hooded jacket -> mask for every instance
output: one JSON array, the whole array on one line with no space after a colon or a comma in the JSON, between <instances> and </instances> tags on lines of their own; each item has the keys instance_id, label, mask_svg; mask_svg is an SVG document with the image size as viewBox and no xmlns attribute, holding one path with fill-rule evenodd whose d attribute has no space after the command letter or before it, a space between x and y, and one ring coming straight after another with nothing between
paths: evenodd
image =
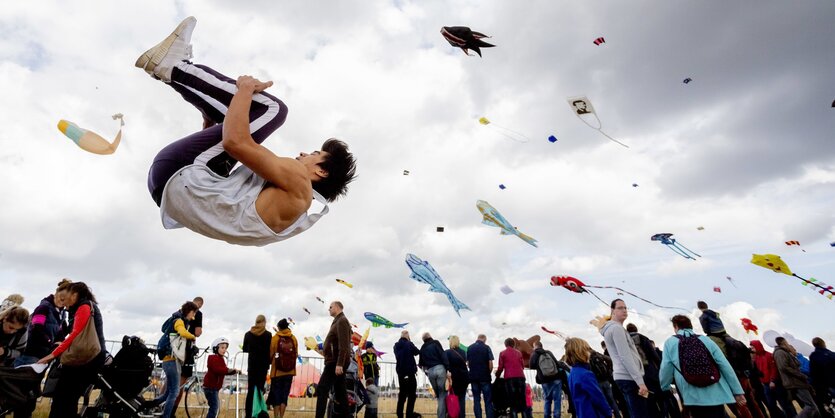
<instances>
[{"instance_id":1,"label":"hooded jacket","mask_svg":"<svg viewBox=\"0 0 835 418\"><path fill-rule=\"evenodd\" d=\"M609 355L613 363L613 374L614 380L631 380L639 385L644 384L643 376L644 370L641 358L636 348L632 339L622 324L612 320L610 320L601 328L600 333L603 335Z\"/></svg>"},{"instance_id":2,"label":"hooded jacket","mask_svg":"<svg viewBox=\"0 0 835 418\"><path fill-rule=\"evenodd\" d=\"M254 326L244 335L242 350L248 353L247 371L249 375L266 376L270 366L271 360L270 353L271 333L262 326Z\"/></svg>"},{"instance_id":3,"label":"hooded jacket","mask_svg":"<svg viewBox=\"0 0 835 418\"><path fill-rule=\"evenodd\" d=\"M279 342L281 337L287 337L291 338L295 349L295 352L298 353L298 342L291 330L288 328L283 330L279 330L276 334L272 336L269 348L269 356L270 360L273 365L270 372L270 378L273 378L285 376L296 376L296 369L285 372L280 370L274 365L278 351Z\"/></svg>"},{"instance_id":4,"label":"hooded jacket","mask_svg":"<svg viewBox=\"0 0 835 418\"><path fill-rule=\"evenodd\" d=\"M775 361L771 353L767 352L760 341L755 340L750 342L750 344L755 350L754 362L757 368L761 373L761 378L760 376L761 383L766 385L772 382L776 382L779 378Z\"/></svg>"},{"instance_id":5,"label":"hooded jacket","mask_svg":"<svg viewBox=\"0 0 835 418\"><path fill-rule=\"evenodd\" d=\"M783 347L779 346L775 348L773 356L779 373L781 382L786 389L808 389L811 387L808 382L806 377L800 370L800 363L796 356Z\"/></svg>"}]
</instances>

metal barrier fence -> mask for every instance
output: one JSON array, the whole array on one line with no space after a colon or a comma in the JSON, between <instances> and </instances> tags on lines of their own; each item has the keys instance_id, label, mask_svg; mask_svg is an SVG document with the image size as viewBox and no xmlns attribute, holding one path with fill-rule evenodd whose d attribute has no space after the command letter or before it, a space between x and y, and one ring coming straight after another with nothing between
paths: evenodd
<instances>
[{"instance_id":1,"label":"metal barrier fence","mask_svg":"<svg viewBox=\"0 0 835 418\"><path fill-rule=\"evenodd\" d=\"M324 359L320 357L310 357L300 356L291 390L287 411L299 414L314 414L316 407L316 397L311 395L311 386L318 383L320 374L324 367ZM248 353L238 352L227 362L228 367L241 370L245 374L228 376L224 380L221 399L220 410L225 417L234 416L238 418L244 416L244 406L248 388L246 371L247 367ZM396 369L396 363L388 361L379 361L380 370L379 383L380 392L379 399L378 415L394 415L399 391ZM425 416L435 415L435 402L431 387L425 374L418 371L417 378L417 399L426 399L432 402L416 402L415 411ZM534 383L535 371L525 369L526 381L531 384L534 402L541 401L541 387ZM194 375L201 383L206 371L207 355L202 355L195 360ZM157 359L152 377L152 384L161 389L164 383L164 374ZM108 350L113 356L120 349L121 341L106 340ZM472 417L472 393L468 388L466 415ZM147 344L150 348L154 348L154 344Z\"/></svg>"}]
</instances>

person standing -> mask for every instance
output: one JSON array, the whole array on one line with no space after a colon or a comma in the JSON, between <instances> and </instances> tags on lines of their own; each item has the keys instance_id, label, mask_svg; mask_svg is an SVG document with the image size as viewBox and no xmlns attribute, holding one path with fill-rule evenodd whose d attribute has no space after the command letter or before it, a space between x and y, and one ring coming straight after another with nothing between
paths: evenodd
<instances>
[{"instance_id":1,"label":"person standing","mask_svg":"<svg viewBox=\"0 0 835 418\"><path fill-rule=\"evenodd\" d=\"M327 409L327 405L331 388L334 392L333 411L335 417L348 416L347 402L348 403L345 378L345 371L350 364L352 355L351 348L351 326L343 311L343 304L339 301L334 301L329 306L329 315L334 318L328 333L323 344L324 368L320 378L317 390L316 412L315 418L324 418Z\"/></svg>"},{"instance_id":2,"label":"person standing","mask_svg":"<svg viewBox=\"0 0 835 418\"><path fill-rule=\"evenodd\" d=\"M365 347L365 352L361 357L363 368L365 378L373 378L375 385L379 385L379 374L380 368L377 360L378 356L372 342L367 340Z\"/></svg>"},{"instance_id":3,"label":"person standing","mask_svg":"<svg viewBox=\"0 0 835 418\"><path fill-rule=\"evenodd\" d=\"M277 323L278 331L272 338L269 349L269 357L272 363L272 367L270 373L271 381L269 394L266 401L268 405L274 407L274 414L275 418L284 417L292 384L296 371L296 362L298 355L298 342L289 327L289 323L287 319L282 319Z\"/></svg>"},{"instance_id":4,"label":"person standing","mask_svg":"<svg viewBox=\"0 0 835 418\"><path fill-rule=\"evenodd\" d=\"M174 416L177 406L176 400L181 391L180 380L180 373L185 357L178 359L172 349L171 342L172 336L178 336L186 340L193 340L197 338L187 330L187 323L195 318L198 308L194 302L188 301L183 304L180 309L169 317L162 326L162 335L157 344L157 354L162 360L162 368L166 378L164 392L155 400L155 404L165 403L163 418L170 418Z\"/></svg>"},{"instance_id":5,"label":"person standing","mask_svg":"<svg viewBox=\"0 0 835 418\"><path fill-rule=\"evenodd\" d=\"M567 338L565 345L565 360L572 368L568 378L569 390L572 396L577 418L609 418L614 414L597 383L597 379L589 366L591 348L586 341L578 338Z\"/></svg>"},{"instance_id":6,"label":"person standing","mask_svg":"<svg viewBox=\"0 0 835 418\"><path fill-rule=\"evenodd\" d=\"M411 342L408 330L402 330L400 340L394 345L393 349L396 359L396 371L398 378L398 385L399 389L397 403L396 414L397 418L404 418L403 411L405 403L406 405L405 418L412 418L414 414L414 407L416 399L416 380L417 366L414 357L419 354L418 348Z\"/></svg>"},{"instance_id":7,"label":"person standing","mask_svg":"<svg viewBox=\"0 0 835 418\"><path fill-rule=\"evenodd\" d=\"M63 342L49 354L37 362L41 364L47 364L67 351L75 343L76 339L86 327L89 321L93 321L94 326L99 342L100 349L98 354L90 361L85 364L73 366L61 365L61 374L56 386L49 415L50 418L64 418L77 416L79 400L89 385L94 382L97 372L103 365L107 356L105 338L103 331L103 319L95 297L89 287L83 282L71 283L67 290L66 304L69 308L72 330Z\"/></svg>"},{"instance_id":8,"label":"person standing","mask_svg":"<svg viewBox=\"0 0 835 418\"><path fill-rule=\"evenodd\" d=\"M449 365L443 349L441 343L431 337L430 333L426 332L422 335L423 344L420 350L420 354L418 366L422 368L428 377L432 389L435 395L437 402L437 418L445 418L446 414L446 379L452 376L449 370Z\"/></svg>"},{"instance_id":9,"label":"person standing","mask_svg":"<svg viewBox=\"0 0 835 418\"><path fill-rule=\"evenodd\" d=\"M824 418L830 418L833 416L823 408L827 401L835 397L835 353L827 349L824 339L818 337L812 338L812 344L815 349L810 356L810 371L811 383L815 393L815 400L819 410Z\"/></svg>"},{"instance_id":10,"label":"person standing","mask_svg":"<svg viewBox=\"0 0 835 418\"><path fill-rule=\"evenodd\" d=\"M448 363L452 381L450 390L455 394L458 399L459 407L459 417L466 417L465 411L467 388L469 385L469 379L466 358L466 353L460 349L460 339L454 335L449 337L449 348L444 352Z\"/></svg>"},{"instance_id":11,"label":"person standing","mask_svg":"<svg viewBox=\"0 0 835 418\"><path fill-rule=\"evenodd\" d=\"M782 384L785 389L791 393L792 398L798 402L803 408L797 415L799 417L817 417L820 413L810 392L811 386L808 382L806 377L800 370L800 362L797 358L797 353L794 347L789 344L783 337L776 337L777 346L775 347L773 355Z\"/></svg>"},{"instance_id":12,"label":"person standing","mask_svg":"<svg viewBox=\"0 0 835 418\"><path fill-rule=\"evenodd\" d=\"M666 399L660 387L659 377L659 370L661 359L655 349L653 342L646 336L638 332L638 327L631 323L626 325L626 329L636 348L641 359L644 372L643 378L648 389L649 395L647 401L650 417L656 418L667 417Z\"/></svg>"},{"instance_id":13,"label":"person standing","mask_svg":"<svg viewBox=\"0 0 835 418\"><path fill-rule=\"evenodd\" d=\"M603 393L605 398L613 412L613 418L621 418L620 410L614 394L615 387L613 387L614 378L613 375L613 363L611 359L608 355L600 353L591 349L589 360L590 369L598 381L598 385ZM601 342L605 349L605 343Z\"/></svg>"},{"instance_id":14,"label":"person standing","mask_svg":"<svg viewBox=\"0 0 835 418\"><path fill-rule=\"evenodd\" d=\"M534 351L530 360L529 368L536 370L535 380L542 388L544 404L544 414L543 418L561 418L561 395L562 375L564 375L564 371L560 369L558 360L551 351L544 349L542 343L538 341L534 343Z\"/></svg>"},{"instance_id":15,"label":"person standing","mask_svg":"<svg viewBox=\"0 0 835 418\"><path fill-rule=\"evenodd\" d=\"M219 394L226 376L239 373L238 370L228 368L225 360L225 356L229 345L228 339L222 337L215 339L212 343L212 350L213 354L208 357L207 364L207 370L203 380L203 389L208 405L208 410L206 418L217 418L219 410Z\"/></svg>"},{"instance_id":16,"label":"person standing","mask_svg":"<svg viewBox=\"0 0 835 418\"><path fill-rule=\"evenodd\" d=\"M504 340L505 349L499 354L498 366L495 374L498 379L504 375L506 391L512 411L513 417L516 418L518 413L525 416L526 405L525 398L525 388L524 365L521 351L514 348L515 342L511 337Z\"/></svg>"},{"instance_id":17,"label":"person standing","mask_svg":"<svg viewBox=\"0 0 835 418\"><path fill-rule=\"evenodd\" d=\"M469 379L471 384L474 401L473 411L476 418L482 418L482 412L481 399L483 394L484 400L484 411L487 418L493 418L493 409L491 387L491 375L493 368L493 363L494 357L490 346L486 344L487 337L483 334L479 334L476 341L468 347L467 356L469 371Z\"/></svg>"},{"instance_id":18,"label":"person standing","mask_svg":"<svg viewBox=\"0 0 835 418\"><path fill-rule=\"evenodd\" d=\"M779 376L773 355L765 350L761 342L757 340L752 340L750 344L754 351L754 364L759 372L760 378L762 385L766 404L769 414L773 418L781 418L786 416L782 410L777 405L779 396L777 385L779 381ZM796 413L790 415L790 418L795 416Z\"/></svg>"},{"instance_id":19,"label":"person standing","mask_svg":"<svg viewBox=\"0 0 835 418\"><path fill-rule=\"evenodd\" d=\"M256 388L264 397L265 383L268 372L269 373L271 360L270 353L270 349L272 334L266 330L266 319L264 315L257 315L255 323L248 332L246 332L243 340L242 351L248 353L247 370L247 392L245 408L247 417L252 417L253 402ZM295 357L293 360L295 365Z\"/></svg>"},{"instance_id":20,"label":"person standing","mask_svg":"<svg viewBox=\"0 0 835 418\"><path fill-rule=\"evenodd\" d=\"M746 402L742 388L731 365L719 348L709 337L697 335L693 330L691 320L685 315L676 315L671 320L675 334L665 341L660 371L660 382L663 390L669 390L674 382L684 405L693 418L725 418L725 405L735 402L742 407ZM688 366L699 360L715 365L719 378L705 387L702 382L697 385L688 380L684 373L690 370Z\"/></svg>"},{"instance_id":21,"label":"person standing","mask_svg":"<svg viewBox=\"0 0 835 418\"><path fill-rule=\"evenodd\" d=\"M186 322L186 330L196 338L192 340L186 340L186 352L185 359L181 365L180 384L181 389L174 403L174 410L176 411L181 401L183 394L183 388L187 380L193 376L195 364L195 358L198 351L196 344L196 339L202 335L202 328L203 318L201 309L204 303L204 299L198 295L192 301L198 308L195 314L194 319Z\"/></svg>"},{"instance_id":22,"label":"person standing","mask_svg":"<svg viewBox=\"0 0 835 418\"><path fill-rule=\"evenodd\" d=\"M613 363L613 373L615 382L623 394L631 417L648 417L647 397L649 392L643 378L644 370L641 358L633 341L623 325L628 316L627 307L623 299L614 299L611 304L611 312L609 320L601 327L600 331L604 338L606 346Z\"/></svg>"},{"instance_id":23,"label":"person standing","mask_svg":"<svg viewBox=\"0 0 835 418\"><path fill-rule=\"evenodd\" d=\"M369 399L369 403L365 410L364 418L377 418L379 392L380 392L379 388L374 381L374 379L370 377L366 379L366 389Z\"/></svg>"}]
</instances>

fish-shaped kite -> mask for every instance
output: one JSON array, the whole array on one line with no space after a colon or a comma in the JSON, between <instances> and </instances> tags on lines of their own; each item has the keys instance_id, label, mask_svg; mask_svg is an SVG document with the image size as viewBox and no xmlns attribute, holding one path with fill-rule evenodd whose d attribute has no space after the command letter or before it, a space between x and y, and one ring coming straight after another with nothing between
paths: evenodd
<instances>
[{"instance_id":1,"label":"fish-shaped kite","mask_svg":"<svg viewBox=\"0 0 835 418\"><path fill-rule=\"evenodd\" d=\"M693 256L694 255L697 257L701 257L700 255L690 250L686 247L679 243L677 243L676 239L672 238L673 233L660 233L652 236L650 240L660 242L669 248L674 252L679 255L687 259L696 260Z\"/></svg>"},{"instance_id":2,"label":"fish-shaped kite","mask_svg":"<svg viewBox=\"0 0 835 418\"><path fill-rule=\"evenodd\" d=\"M445 294L459 317L461 316L459 311L462 309L471 310L468 306L456 298L451 291L446 285L439 275L429 263L412 254L407 254L405 262L412 272L410 278L416 281L430 285L429 291Z\"/></svg>"},{"instance_id":3,"label":"fish-shaped kite","mask_svg":"<svg viewBox=\"0 0 835 418\"><path fill-rule=\"evenodd\" d=\"M341 279L335 279L336 282L341 284L349 288L353 288L354 287L353 284Z\"/></svg>"},{"instance_id":4,"label":"fish-shaped kite","mask_svg":"<svg viewBox=\"0 0 835 418\"><path fill-rule=\"evenodd\" d=\"M581 281L581 280L571 276L552 276L550 280L550 285L562 287L574 293L589 293L605 305L609 306L609 304L603 300L597 295L589 289L591 288L602 289L613 289L632 296L654 306L665 309L673 309L687 311L686 309L677 307L662 306L641 297L635 294L618 287L612 286L597 286L587 285Z\"/></svg>"},{"instance_id":5,"label":"fish-shaped kite","mask_svg":"<svg viewBox=\"0 0 835 418\"><path fill-rule=\"evenodd\" d=\"M80 148L91 153L102 155L113 154L119 146L122 132L121 128L124 124L123 115L119 113L112 116L113 120L120 119L120 129L114 140L110 142L94 132L79 127L75 124L66 120L60 120L57 126L60 131L74 142Z\"/></svg>"},{"instance_id":6,"label":"fish-shaped kite","mask_svg":"<svg viewBox=\"0 0 835 418\"><path fill-rule=\"evenodd\" d=\"M741 322L743 327L747 334L751 332L752 332L756 335L758 335L758 327L754 324L752 323L751 319L745 318L741 318Z\"/></svg>"},{"instance_id":7,"label":"fish-shaped kite","mask_svg":"<svg viewBox=\"0 0 835 418\"><path fill-rule=\"evenodd\" d=\"M309 315L312 313L305 307L303 307L303 310Z\"/></svg>"},{"instance_id":8,"label":"fish-shaped kite","mask_svg":"<svg viewBox=\"0 0 835 418\"><path fill-rule=\"evenodd\" d=\"M596 130L612 141L621 145L629 149L629 146L613 138L606 133L602 131L602 123L589 99L585 96L567 97L567 101L578 118L589 127ZM592 121L592 116L596 123L596 124L589 123Z\"/></svg>"},{"instance_id":9,"label":"fish-shaped kite","mask_svg":"<svg viewBox=\"0 0 835 418\"><path fill-rule=\"evenodd\" d=\"M409 323L395 323L377 314L370 312L365 312L364 314L365 318L371 322L373 327L378 327L382 326L386 328L404 328Z\"/></svg>"},{"instance_id":10,"label":"fish-shaped kite","mask_svg":"<svg viewBox=\"0 0 835 418\"><path fill-rule=\"evenodd\" d=\"M532 246L537 247L537 240L519 231L492 206L488 202L481 200L477 200L477 208L483 216L482 224L501 228L501 235L515 235Z\"/></svg>"},{"instance_id":11,"label":"fish-shaped kite","mask_svg":"<svg viewBox=\"0 0 835 418\"><path fill-rule=\"evenodd\" d=\"M818 293L832 300L835 295L835 288L814 278L806 279L797 275L791 271L789 267L778 255L770 254L761 255L757 254L752 254L752 258L750 262L756 265L766 268L775 272L776 273L782 273L800 279L803 283L804 286L811 285L819 290Z\"/></svg>"},{"instance_id":12,"label":"fish-shaped kite","mask_svg":"<svg viewBox=\"0 0 835 418\"><path fill-rule=\"evenodd\" d=\"M317 335L316 337L304 337L304 344L307 350L314 350L312 351L322 350L323 346L323 342L320 336Z\"/></svg>"},{"instance_id":13,"label":"fish-shaped kite","mask_svg":"<svg viewBox=\"0 0 835 418\"><path fill-rule=\"evenodd\" d=\"M318 300L320 303L325 304L325 301L319 297L317 296L315 296L316 300Z\"/></svg>"},{"instance_id":14,"label":"fish-shaped kite","mask_svg":"<svg viewBox=\"0 0 835 418\"><path fill-rule=\"evenodd\" d=\"M468 27L458 26L446 27L442 27L440 32L444 38L448 41L451 46L461 48L464 53L469 56L468 48L474 51L481 57L480 48L494 47L494 45L481 40L481 39L490 37L479 32L473 31Z\"/></svg>"}]
</instances>

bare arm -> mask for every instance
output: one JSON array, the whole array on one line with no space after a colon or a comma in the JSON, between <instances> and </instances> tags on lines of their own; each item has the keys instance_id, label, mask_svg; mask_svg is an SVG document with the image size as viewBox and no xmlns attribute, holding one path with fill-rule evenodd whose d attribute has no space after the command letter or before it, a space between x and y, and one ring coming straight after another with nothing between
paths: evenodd
<instances>
[{"instance_id":1,"label":"bare arm","mask_svg":"<svg viewBox=\"0 0 835 418\"><path fill-rule=\"evenodd\" d=\"M266 180L293 195L301 197L310 190L310 182L305 173L303 166L297 161L291 158L279 157L266 148L254 141L249 130L249 113L253 95L273 85L271 81L263 82L249 76L240 76L237 82L238 90L233 97L224 120L222 136L222 144L226 152Z\"/></svg>"}]
</instances>

